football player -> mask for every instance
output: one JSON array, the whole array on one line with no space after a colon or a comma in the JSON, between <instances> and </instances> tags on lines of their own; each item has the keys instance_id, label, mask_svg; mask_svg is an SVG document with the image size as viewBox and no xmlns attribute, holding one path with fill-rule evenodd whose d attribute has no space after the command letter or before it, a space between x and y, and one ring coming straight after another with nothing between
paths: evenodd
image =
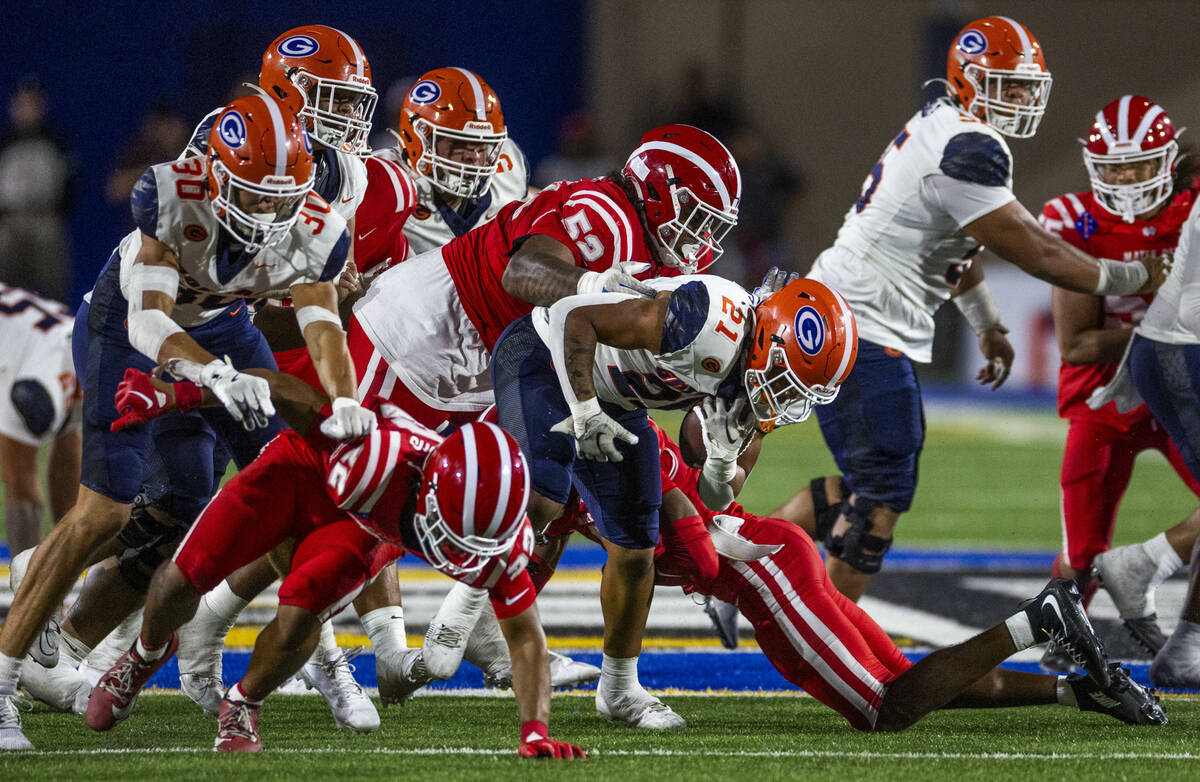
<instances>
[{"instance_id":1,"label":"football player","mask_svg":"<svg viewBox=\"0 0 1200 782\"><path fill-rule=\"evenodd\" d=\"M4 489L5 527L11 557L38 544L44 516L44 497L38 474L38 449L47 442L51 445L48 467L51 515L54 520L61 518L74 503L79 474L80 449L78 387L70 352L73 317L67 306L0 283L0 343L6 347L0 361L0 467Z\"/></svg>"},{"instance_id":2,"label":"football player","mask_svg":"<svg viewBox=\"0 0 1200 782\"><path fill-rule=\"evenodd\" d=\"M1169 437L1144 405L1120 414L1111 403L1093 411L1086 403L1091 393L1110 380L1152 296L1101 296L1055 287L1052 300L1055 328L1063 361L1059 372L1058 409L1069 424L1060 480L1064 549L1054 563L1053 575L1076 579L1086 606L1096 586L1090 571L1093 559L1110 547L1119 504L1129 483L1137 454L1151 448L1161 451L1192 491L1200 495L1200 485L1191 475ZM1091 181L1091 191L1065 194L1046 203L1039 219L1044 228L1092 256L1125 260L1173 252L1197 192L1195 161L1186 159L1179 165L1175 126L1162 107L1143 97L1127 94L1105 105L1094 117L1082 152ZM1152 547L1163 561L1178 568L1189 555L1196 530L1183 523L1157 537ZM1125 627L1154 656L1166 641L1153 615L1123 616ZM1042 665L1057 672L1069 669L1072 661L1055 648L1049 648Z\"/></svg>"},{"instance_id":3,"label":"football player","mask_svg":"<svg viewBox=\"0 0 1200 782\"><path fill-rule=\"evenodd\" d=\"M981 352L988 363L977 377L996 388L1006 379L1013 357L1000 311L972 259L983 245L1029 274L1068 289L1096 295L1125 295L1150 291L1163 281L1163 259L1097 260L1043 229L1012 195L1012 158L1004 137L1032 137L1045 111L1051 80L1040 44L1023 25L1006 17L986 17L965 26L948 51L947 95L922 107L888 145L847 214L833 246L820 254L809 275L837 289L856 311L862 336L858 365L835 403L818 408L820 428L850 491L833 515L818 507L818 517L833 518L816 536L825 542L832 581L852 600L862 595L890 547L897 518L910 507L916 487L918 461L924 439L922 403L912 363L930 361L936 309L951 298L977 334ZM827 481L821 477L812 483L818 491Z\"/></svg>"},{"instance_id":4,"label":"football player","mask_svg":"<svg viewBox=\"0 0 1200 782\"><path fill-rule=\"evenodd\" d=\"M322 433L319 419L329 414L328 398L292 377L277 374L272 378L275 396L288 404L293 428L272 441L253 464L236 475L205 509L172 561L155 575L142 632L126 655L99 681L88 705L87 725L105 731L130 714L136 694L177 648L176 630L197 606L201 595L234 570L291 538L294 542L290 571L281 585L279 614L259 637L245 676L227 692L221 704L215 750L239 752L261 752L257 723L260 703L303 664L315 647L322 619L342 608L383 564L410 551L453 578L487 588L501 618L514 663L514 684L521 722L519 755L526 757L584 757L580 748L548 738L550 697L548 655L526 562L534 538L525 512L530 487L525 464L514 440L492 423L468 424L444 439L388 403L379 406L380 426L366 439L339 444ZM139 386L156 393L148 377L131 371L117 399L136 421L169 410L167 394L155 410L122 404ZM198 366L171 365L172 373L199 380ZM182 391L199 396L186 382L173 385L170 396L177 404Z\"/></svg>"},{"instance_id":5,"label":"football player","mask_svg":"<svg viewBox=\"0 0 1200 782\"><path fill-rule=\"evenodd\" d=\"M714 507L724 507L741 442L749 439L755 422L766 428L805 420L815 405L830 401L853 365L856 341L853 314L836 293L814 281L795 281L756 307L749 293L727 280L703 274L648 281L657 294L653 299L613 293L568 297L513 324L497 343L493 365L499 423L516 437L531 466L533 491L529 512L536 528L543 529L563 513L573 485L590 512L608 555L600 591L605 619L604 656L596 703L600 715L644 728L683 728L685 720L639 685L636 667L653 587L653 550L659 538L658 514L661 497L656 441L649 429L646 409L687 407L710 395L733 401L735 411L750 410L739 419L739 442L723 452L710 451L702 472ZM698 559L716 565L709 542L699 539ZM820 383L804 380L823 371Z\"/></svg>"},{"instance_id":6,"label":"football player","mask_svg":"<svg viewBox=\"0 0 1200 782\"><path fill-rule=\"evenodd\" d=\"M327 430L334 438L359 437L373 429L376 418L358 404L354 371L336 311L334 280L342 272L350 242L344 219L313 193L311 143L300 119L272 98L256 95L231 102L213 124L207 156L151 166L139 181L130 199L138 226L116 249L75 319L74 354L84 390L82 481L76 505L35 552L0 636L0 748L30 748L17 716L15 688L20 661L81 570L123 526L145 474L152 434L145 429L110 432L116 414L110 399L125 367L148 369L169 358L184 357L201 364L225 411L206 412L193 431L154 439L156 457L172 460L165 471L185 496L206 502L213 489L212 430L221 431L236 454L253 453L280 428L265 382L235 368L275 365L264 339L249 320L245 300L290 296L325 388L334 402Z\"/></svg>"}]
</instances>

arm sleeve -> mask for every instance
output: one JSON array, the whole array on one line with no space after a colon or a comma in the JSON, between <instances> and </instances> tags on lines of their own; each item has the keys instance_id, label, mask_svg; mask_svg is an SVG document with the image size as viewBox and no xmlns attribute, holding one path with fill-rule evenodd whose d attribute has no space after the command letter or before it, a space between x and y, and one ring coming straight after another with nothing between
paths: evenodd
<instances>
[{"instance_id":1,"label":"arm sleeve","mask_svg":"<svg viewBox=\"0 0 1200 782\"><path fill-rule=\"evenodd\" d=\"M146 170L137 181L131 193L131 208L135 223L141 232L151 237L158 238L158 198L157 181L152 167Z\"/></svg>"}]
</instances>

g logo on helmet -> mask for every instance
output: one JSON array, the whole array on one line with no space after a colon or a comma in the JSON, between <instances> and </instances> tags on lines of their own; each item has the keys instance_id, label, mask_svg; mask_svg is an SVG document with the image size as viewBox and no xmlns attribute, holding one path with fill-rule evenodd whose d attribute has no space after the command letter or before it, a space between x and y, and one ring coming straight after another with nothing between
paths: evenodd
<instances>
[{"instance_id":1,"label":"g logo on helmet","mask_svg":"<svg viewBox=\"0 0 1200 782\"><path fill-rule=\"evenodd\" d=\"M221 138L229 147L238 148L246 142L247 132L245 121L241 114L236 111L231 111L222 116L219 122L218 131Z\"/></svg>"},{"instance_id":2,"label":"g logo on helmet","mask_svg":"<svg viewBox=\"0 0 1200 782\"><path fill-rule=\"evenodd\" d=\"M278 45L277 50L280 54L286 57L302 57L310 55L314 53L318 50L319 46L315 39L306 35L295 35L287 38Z\"/></svg>"},{"instance_id":3,"label":"g logo on helmet","mask_svg":"<svg viewBox=\"0 0 1200 782\"><path fill-rule=\"evenodd\" d=\"M441 88L437 83L431 80L423 80L414 85L410 91L409 98L413 103L420 105L427 105L437 100L441 94Z\"/></svg>"},{"instance_id":4,"label":"g logo on helmet","mask_svg":"<svg viewBox=\"0 0 1200 782\"><path fill-rule=\"evenodd\" d=\"M811 357L819 354L823 347L825 339L825 325L823 319L816 309L811 306L804 306L796 314L794 324L794 331L798 343L803 352Z\"/></svg>"},{"instance_id":5,"label":"g logo on helmet","mask_svg":"<svg viewBox=\"0 0 1200 782\"><path fill-rule=\"evenodd\" d=\"M985 51L987 47L987 40L984 34L977 30L968 30L960 36L956 46L962 53L969 55L976 55Z\"/></svg>"}]
</instances>

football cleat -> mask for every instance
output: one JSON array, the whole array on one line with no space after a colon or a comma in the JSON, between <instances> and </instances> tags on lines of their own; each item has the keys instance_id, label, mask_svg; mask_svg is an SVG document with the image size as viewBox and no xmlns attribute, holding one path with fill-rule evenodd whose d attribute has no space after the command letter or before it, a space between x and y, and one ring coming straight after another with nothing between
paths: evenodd
<instances>
[{"instance_id":1,"label":"football cleat","mask_svg":"<svg viewBox=\"0 0 1200 782\"><path fill-rule=\"evenodd\" d=\"M179 644L178 659L181 683L187 678L188 684L183 685L183 691L207 713L214 714L219 710L224 687L222 681L222 655L225 638L237 617L227 618L219 615L210 608L207 600L202 597L192 618L178 629Z\"/></svg>"},{"instance_id":2,"label":"football cleat","mask_svg":"<svg viewBox=\"0 0 1200 782\"><path fill-rule=\"evenodd\" d=\"M378 687L381 701L385 707L393 703L403 706L417 690L429 683L433 678L428 672L423 659L423 650L419 648L401 650L399 654L385 661L377 660L377 669Z\"/></svg>"},{"instance_id":3,"label":"football cleat","mask_svg":"<svg viewBox=\"0 0 1200 782\"><path fill-rule=\"evenodd\" d=\"M1067 682L1072 688L1078 707L1082 711L1090 711L1106 714L1127 724L1146 725L1166 725L1169 721L1154 690L1144 687L1130 679L1128 671L1115 662L1107 666L1111 683L1106 687L1101 687L1084 674L1073 674L1067 677Z\"/></svg>"},{"instance_id":4,"label":"football cleat","mask_svg":"<svg viewBox=\"0 0 1200 782\"><path fill-rule=\"evenodd\" d=\"M1152 615L1134 619L1124 619L1121 624L1136 643L1147 651L1152 658L1156 656L1167 642L1166 636L1158 625L1156 615Z\"/></svg>"},{"instance_id":5,"label":"football cleat","mask_svg":"<svg viewBox=\"0 0 1200 782\"><path fill-rule=\"evenodd\" d=\"M183 693L203 710L207 715L218 716L223 696L224 685L220 678L195 674L180 674L180 686Z\"/></svg>"},{"instance_id":6,"label":"football cleat","mask_svg":"<svg viewBox=\"0 0 1200 782\"><path fill-rule=\"evenodd\" d=\"M59 640L61 629L58 620L62 613L60 609L55 611L55 617L50 619L34 641L29 650L29 655L44 668L55 668L59 659ZM11 559L10 565L9 584L11 591L15 595L24 578L36 547L31 547L19 553Z\"/></svg>"},{"instance_id":7,"label":"football cleat","mask_svg":"<svg viewBox=\"0 0 1200 782\"><path fill-rule=\"evenodd\" d=\"M1115 548L1098 554L1093 560L1092 569L1115 604L1122 619L1153 617L1156 611L1154 595L1148 586L1156 571L1156 565L1139 544Z\"/></svg>"},{"instance_id":8,"label":"football cleat","mask_svg":"<svg viewBox=\"0 0 1200 782\"><path fill-rule=\"evenodd\" d=\"M1193 643L1186 642L1177 628L1155 657L1149 671L1150 679L1156 687L1175 689L1200 689L1200 649Z\"/></svg>"},{"instance_id":9,"label":"football cleat","mask_svg":"<svg viewBox=\"0 0 1200 782\"><path fill-rule=\"evenodd\" d=\"M489 606L485 604L467 640L463 653L464 659L481 670L484 675L485 686L492 688L510 689L512 685L511 659L507 644L494 613Z\"/></svg>"},{"instance_id":10,"label":"football cleat","mask_svg":"<svg viewBox=\"0 0 1200 782\"><path fill-rule=\"evenodd\" d=\"M595 701L598 714L611 721L625 723L638 728L658 730L680 729L686 726L686 722L668 706L639 686L635 690L618 693L607 693L602 688L597 690Z\"/></svg>"},{"instance_id":11,"label":"football cleat","mask_svg":"<svg viewBox=\"0 0 1200 782\"><path fill-rule=\"evenodd\" d=\"M1064 648L1056 644L1048 644L1044 653L1039 662L1040 668L1047 673L1063 675L1073 673L1077 673L1081 670Z\"/></svg>"},{"instance_id":12,"label":"football cleat","mask_svg":"<svg viewBox=\"0 0 1200 782\"><path fill-rule=\"evenodd\" d=\"M738 624L739 612L737 606L707 595L703 604L703 609L712 621L714 629L724 648L729 649L736 649L739 644Z\"/></svg>"},{"instance_id":13,"label":"football cleat","mask_svg":"<svg viewBox=\"0 0 1200 782\"><path fill-rule=\"evenodd\" d=\"M21 717L19 711L19 697L15 691L10 692L0 691L0 750L31 750L36 749L23 733Z\"/></svg>"},{"instance_id":14,"label":"football cleat","mask_svg":"<svg viewBox=\"0 0 1200 782\"><path fill-rule=\"evenodd\" d=\"M577 660L551 650L549 651L551 684L552 687L560 687L575 688L599 679L601 672L600 668L585 662Z\"/></svg>"},{"instance_id":15,"label":"football cleat","mask_svg":"<svg viewBox=\"0 0 1200 782\"><path fill-rule=\"evenodd\" d=\"M486 590L471 587L459 582L447 593L430 624L423 643L424 659L428 671L435 678L444 680L453 676L460 666L468 645L488 599ZM485 645L488 638L483 638Z\"/></svg>"},{"instance_id":16,"label":"football cleat","mask_svg":"<svg viewBox=\"0 0 1200 782\"><path fill-rule=\"evenodd\" d=\"M225 698L221 701L218 719L218 731L214 744L214 751L227 752L257 753L262 751L262 743L257 730L257 724L260 706L240 701L233 701Z\"/></svg>"},{"instance_id":17,"label":"football cleat","mask_svg":"<svg viewBox=\"0 0 1200 782\"><path fill-rule=\"evenodd\" d=\"M84 677L65 660L60 660L56 666L48 669L26 656L21 665L19 686L26 694L58 711L82 714L86 712L92 687Z\"/></svg>"},{"instance_id":18,"label":"football cleat","mask_svg":"<svg viewBox=\"0 0 1200 782\"><path fill-rule=\"evenodd\" d=\"M178 647L178 635L173 635L164 653L156 661L146 661L136 652L136 642L99 681L91 693L84 720L90 729L97 731L108 731L118 722L128 718L133 710L137 695L149 680L172 656Z\"/></svg>"},{"instance_id":19,"label":"football cleat","mask_svg":"<svg viewBox=\"0 0 1200 782\"><path fill-rule=\"evenodd\" d=\"M1056 578L1051 580L1039 595L1021 604L1031 624L1036 644L1047 641L1062 647L1067 653L1101 688L1110 686L1110 674L1103 646L1090 624L1083 608L1079 592L1075 582L1069 579Z\"/></svg>"},{"instance_id":20,"label":"football cleat","mask_svg":"<svg viewBox=\"0 0 1200 782\"><path fill-rule=\"evenodd\" d=\"M348 653L339 648L332 650L325 655L324 659L310 660L301 668L301 675L307 685L321 693L329 703L337 728L363 733L370 732L380 727L380 718L374 705L352 675L354 669L349 660L363 651L363 647L356 647Z\"/></svg>"}]
</instances>

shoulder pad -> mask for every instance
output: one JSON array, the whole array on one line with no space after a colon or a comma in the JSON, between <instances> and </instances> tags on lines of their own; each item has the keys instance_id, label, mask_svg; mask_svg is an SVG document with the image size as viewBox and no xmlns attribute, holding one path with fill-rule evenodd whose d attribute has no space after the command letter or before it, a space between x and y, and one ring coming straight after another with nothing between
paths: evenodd
<instances>
[{"instance_id":1,"label":"shoulder pad","mask_svg":"<svg viewBox=\"0 0 1200 782\"><path fill-rule=\"evenodd\" d=\"M675 288L668 302L668 308L664 323L660 352L665 354L681 350L694 341L707 321L710 299L708 288L699 280L693 280Z\"/></svg>"},{"instance_id":2,"label":"shoulder pad","mask_svg":"<svg viewBox=\"0 0 1200 782\"><path fill-rule=\"evenodd\" d=\"M1008 152L998 139L982 132L964 132L954 136L947 142L939 168L946 175L959 180L987 186L1005 186L1008 181L1011 166Z\"/></svg>"},{"instance_id":3,"label":"shoulder pad","mask_svg":"<svg viewBox=\"0 0 1200 782\"><path fill-rule=\"evenodd\" d=\"M157 237L158 212L159 208L157 179L153 165L143 173L134 186L131 193L131 208L134 219L140 231L152 237Z\"/></svg>"}]
</instances>

